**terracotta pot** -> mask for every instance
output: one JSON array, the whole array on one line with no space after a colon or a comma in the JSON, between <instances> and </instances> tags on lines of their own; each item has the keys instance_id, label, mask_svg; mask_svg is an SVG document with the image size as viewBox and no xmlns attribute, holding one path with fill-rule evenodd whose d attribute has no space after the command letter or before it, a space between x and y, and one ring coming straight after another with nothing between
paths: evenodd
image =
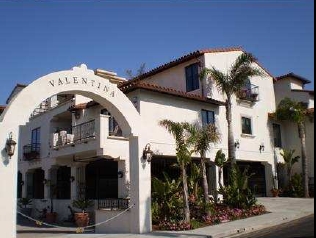
<instances>
[{"instance_id":1,"label":"terracotta pot","mask_svg":"<svg viewBox=\"0 0 316 238\"><path fill-rule=\"evenodd\" d=\"M46 222L50 224L52 223L56 223L57 215L57 213L56 212L52 212L51 214L51 212L47 212L46 215Z\"/></svg>"},{"instance_id":2,"label":"terracotta pot","mask_svg":"<svg viewBox=\"0 0 316 238\"><path fill-rule=\"evenodd\" d=\"M79 227L83 227L88 226L89 222L89 214L87 213L75 213L75 217L76 225Z\"/></svg>"},{"instance_id":3,"label":"terracotta pot","mask_svg":"<svg viewBox=\"0 0 316 238\"><path fill-rule=\"evenodd\" d=\"M273 197L278 197L279 196L279 192L281 192L277 189L271 189L271 194L272 192Z\"/></svg>"}]
</instances>

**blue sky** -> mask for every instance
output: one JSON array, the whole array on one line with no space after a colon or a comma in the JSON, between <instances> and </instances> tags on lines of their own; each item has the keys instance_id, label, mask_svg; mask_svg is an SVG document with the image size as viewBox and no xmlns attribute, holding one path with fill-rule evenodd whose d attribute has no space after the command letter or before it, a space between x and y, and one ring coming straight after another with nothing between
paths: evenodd
<instances>
[{"instance_id":1,"label":"blue sky","mask_svg":"<svg viewBox=\"0 0 316 238\"><path fill-rule=\"evenodd\" d=\"M41 76L52 72L70 68L81 63L86 63L90 69L100 68L115 71L121 76L125 76L125 69L131 69L136 70L144 61L147 69L153 68L189 52L199 49L235 46L242 46L248 51L253 53L259 60L273 75L277 76L292 71L314 81L314 2L308 0L252 1L248 0L220 1L105 1L38 0L34 1L28 0L12 1L0 0L0 104L4 104L13 87L18 83L29 83ZM313 88L314 84L310 84L307 88Z\"/></svg>"}]
</instances>

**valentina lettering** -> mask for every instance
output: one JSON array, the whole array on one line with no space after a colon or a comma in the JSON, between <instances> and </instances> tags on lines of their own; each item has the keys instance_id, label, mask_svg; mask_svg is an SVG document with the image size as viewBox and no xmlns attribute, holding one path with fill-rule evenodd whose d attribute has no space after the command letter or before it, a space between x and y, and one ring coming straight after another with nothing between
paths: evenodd
<instances>
[{"instance_id":1,"label":"valentina lettering","mask_svg":"<svg viewBox=\"0 0 316 238\"><path fill-rule=\"evenodd\" d=\"M59 78L55 80L55 79L49 81L49 85L53 87L60 86L62 86L70 84L87 86L94 87L101 91L102 91L109 94L112 98L113 97L115 96L115 92L110 85L103 83L95 81L97 80L87 78L85 77L66 77L64 78Z\"/></svg>"}]
</instances>

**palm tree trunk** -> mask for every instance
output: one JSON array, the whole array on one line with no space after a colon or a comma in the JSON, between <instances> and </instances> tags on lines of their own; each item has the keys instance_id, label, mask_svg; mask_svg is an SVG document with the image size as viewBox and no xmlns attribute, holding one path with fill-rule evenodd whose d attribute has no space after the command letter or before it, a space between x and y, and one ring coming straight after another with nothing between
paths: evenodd
<instances>
[{"instance_id":1,"label":"palm tree trunk","mask_svg":"<svg viewBox=\"0 0 316 238\"><path fill-rule=\"evenodd\" d=\"M186 223L190 223L190 212L189 203L188 188L187 179L186 170L184 164L185 163L181 163L182 178L183 186L183 193L184 205L185 221Z\"/></svg>"},{"instance_id":2,"label":"palm tree trunk","mask_svg":"<svg viewBox=\"0 0 316 238\"><path fill-rule=\"evenodd\" d=\"M300 122L298 125L301 142L302 160L302 164L303 180L304 193L304 197L307 198L309 197L309 193L308 178L308 168L306 152L306 133L305 126L304 122Z\"/></svg>"},{"instance_id":3,"label":"palm tree trunk","mask_svg":"<svg viewBox=\"0 0 316 238\"><path fill-rule=\"evenodd\" d=\"M222 188L222 169L223 168L219 167L219 187Z\"/></svg>"},{"instance_id":4,"label":"palm tree trunk","mask_svg":"<svg viewBox=\"0 0 316 238\"><path fill-rule=\"evenodd\" d=\"M205 158L203 157L201 157L201 166L202 172L203 184L204 200L205 205L210 203L210 201L208 191L209 190L207 178L206 169ZM208 214L209 216L208 212L209 211L204 211Z\"/></svg>"},{"instance_id":5,"label":"palm tree trunk","mask_svg":"<svg viewBox=\"0 0 316 238\"><path fill-rule=\"evenodd\" d=\"M233 168L236 163L236 150L235 146L234 135L232 125L232 108L231 95L227 95L226 110L226 118L228 126L228 158L231 162L231 167Z\"/></svg>"}]
</instances>

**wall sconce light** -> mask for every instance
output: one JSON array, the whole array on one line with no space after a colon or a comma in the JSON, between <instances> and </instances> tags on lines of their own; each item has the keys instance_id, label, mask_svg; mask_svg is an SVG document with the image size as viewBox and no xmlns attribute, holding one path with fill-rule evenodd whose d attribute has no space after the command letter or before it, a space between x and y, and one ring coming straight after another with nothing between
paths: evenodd
<instances>
[{"instance_id":1,"label":"wall sconce light","mask_svg":"<svg viewBox=\"0 0 316 238\"><path fill-rule=\"evenodd\" d=\"M7 153L10 158L11 160L11 158L14 154L16 145L17 144L12 138L12 132L10 132L9 137L6 142L6 146L5 149Z\"/></svg>"},{"instance_id":2,"label":"wall sconce light","mask_svg":"<svg viewBox=\"0 0 316 238\"><path fill-rule=\"evenodd\" d=\"M265 150L265 147L263 143L259 146L259 150L261 154L262 152L263 151Z\"/></svg>"},{"instance_id":3,"label":"wall sconce light","mask_svg":"<svg viewBox=\"0 0 316 238\"><path fill-rule=\"evenodd\" d=\"M118 176L119 178L123 178L124 174L123 171L118 171Z\"/></svg>"},{"instance_id":4,"label":"wall sconce light","mask_svg":"<svg viewBox=\"0 0 316 238\"><path fill-rule=\"evenodd\" d=\"M43 184L46 185L48 185L50 181L50 180L44 178L43 180Z\"/></svg>"},{"instance_id":5,"label":"wall sconce light","mask_svg":"<svg viewBox=\"0 0 316 238\"><path fill-rule=\"evenodd\" d=\"M70 182L74 182L75 181L75 177L73 176L71 176L69 180Z\"/></svg>"},{"instance_id":6,"label":"wall sconce light","mask_svg":"<svg viewBox=\"0 0 316 238\"><path fill-rule=\"evenodd\" d=\"M153 154L154 153L150 148L151 145L149 143L147 144L146 145L143 151L143 157L141 157L145 160L147 160L147 162L151 162Z\"/></svg>"},{"instance_id":7,"label":"wall sconce light","mask_svg":"<svg viewBox=\"0 0 316 238\"><path fill-rule=\"evenodd\" d=\"M240 148L240 144L239 140L236 140L234 146L235 144L235 148L239 149Z\"/></svg>"}]
</instances>

